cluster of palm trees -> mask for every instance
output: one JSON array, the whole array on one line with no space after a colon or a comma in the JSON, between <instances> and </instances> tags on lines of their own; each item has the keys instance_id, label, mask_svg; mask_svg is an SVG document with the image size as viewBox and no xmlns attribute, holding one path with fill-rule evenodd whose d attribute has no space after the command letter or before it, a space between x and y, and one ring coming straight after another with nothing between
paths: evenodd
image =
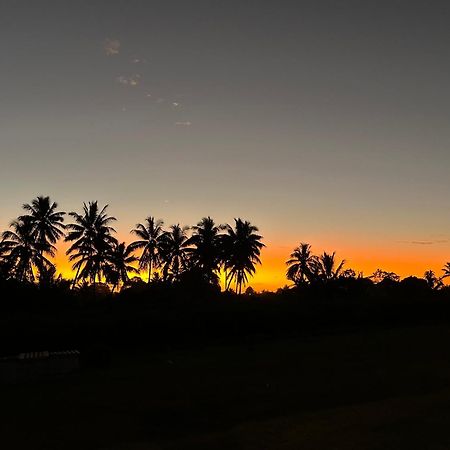
<instances>
[{"instance_id":1,"label":"cluster of palm trees","mask_svg":"<svg viewBox=\"0 0 450 450\"><path fill-rule=\"evenodd\" d=\"M286 262L287 268L286 275L287 279L291 281L297 286L301 286L309 284L324 283L340 279L359 278L363 278L363 273L358 273L350 268L344 269L345 264L345 260L337 261L335 252L331 253L324 252L322 255L314 255L309 244L305 243L301 243L295 248ZM427 270L423 277L430 289L438 290L444 287L444 280L450 277L450 261L442 269L443 275L439 278L433 270ZM400 276L394 272L378 269L368 278L375 283L387 282L396 283L400 281Z\"/></svg>"},{"instance_id":2,"label":"cluster of palm trees","mask_svg":"<svg viewBox=\"0 0 450 450\"><path fill-rule=\"evenodd\" d=\"M326 282L343 277L355 277L356 273L351 269L344 270L345 260L338 262L334 251L332 254L325 252L321 255L314 255L309 244L300 242L299 246L294 249L286 263L287 267L286 278L298 286L320 282Z\"/></svg>"},{"instance_id":3,"label":"cluster of palm trees","mask_svg":"<svg viewBox=\"0 0 450 450\"><path fill-rule=\"evenodd\" d=\"M100 282L106 282L115 289L129 281L132 274L144 274L150 284L155 280L177 282L186 272L196 271L210 284L218 285L221 272L225 275L225 289L229 290L233 284L238 294L256 270L256 265L261 263L259 254L264 245L256 227L247 221L237 218L234 225L218 225L209 217L203 218L197 225L190 228L173 225L165 230L163 221L150 216L142 223L137 224L131 232L137 239L128 245L116 239L113 224L117 219L107 213L108 206L99 207L97 200L84 204L81 212L69 212L70 223L64 224L66 213L58 210L58 205L45 196L39 196L30 203L23 205L25 214L12 221L9 230L3 232L0 244L0 266L4 276L22 281L42 283L55 275L56 269L52 259L55 255L57 240L63 239L70 244L67 253L75 274L71 284L74 288L80 283L89 283L95 285Z\"/></svg>"}]
</instances>

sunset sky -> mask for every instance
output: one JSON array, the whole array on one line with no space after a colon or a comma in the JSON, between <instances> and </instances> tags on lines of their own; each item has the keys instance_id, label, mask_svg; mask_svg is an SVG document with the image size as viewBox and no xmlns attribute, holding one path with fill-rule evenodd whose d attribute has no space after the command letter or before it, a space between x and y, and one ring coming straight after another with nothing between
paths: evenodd
<instances>
[{"instance_id":1,"label":"sunset sky","mask_svg":"<svg viewBox=\"0 0 450 450\"><path fill-rule=\"evenodd\" d=\"M263 264L252 284L257 289L272 289L286 284L284 260L300 241L310 242L315 252L334 251L354 269L368 275L379 267L404 275L421 275L428 267L438 271L450 258L450 3L437 1L214 1L132 1L19 1L0 1L0 226L3 230L20 211L21 204L40 194L49 195L66 211L79 210L83 201L95 200L110 204L110 212L119 219L116 227L122 240L131 239L127 231L150 214L167 222L191 225L208 214L221 224L242 216L258 226L267 246L263 253ZM58 262L61 270L68 271L61 250Z\"/></svg>"}]
</instances>

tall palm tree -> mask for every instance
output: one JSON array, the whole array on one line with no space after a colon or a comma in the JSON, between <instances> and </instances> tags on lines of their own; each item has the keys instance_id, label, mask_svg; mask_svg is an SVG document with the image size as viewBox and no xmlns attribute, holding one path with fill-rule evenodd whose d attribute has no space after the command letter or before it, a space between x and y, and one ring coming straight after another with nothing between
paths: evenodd
<instances>
[{"instance_id":1,"label":"tall palm tree","mask_svg":"<svg viewBox=\"0 0 450 450\"><path fill-rule=\"evenodd\" d=\"M106 213L107 205L100 209L97 201L93 201L83 205L83 211L81 214L74 212L68 214L74 219L73 223L67 225L68 232L66 236L65 240L72 243L66 253L70 255L69 260L74 263L72 267L76 272L73 282L74 287L79 279L89 279L95 286L96 278L100 281L105 269L112 246L118 242L112 235L115 231L110 225L117 218L110 216Z\"/></svg>"},{"instance_id":2,"label":"tall palm tree","mask_svg":"<svg viewBox=\"0 0 450 450\"><path fill-rule=\"evenodd\" d=\"M224 266L228 273L228 278L226 288L227 290L234 279L236 287L236 292L240 295L242 291L242 286L248 282L248 277L253 275L256 271L255 264L261 264L260 255L261 249L265 246L261 241L263 237L257 234L258 228L247 221L237 218L235 221L235 226L234 228L226 224L227 237L225 240L226 247L230 253L225 261Z\"/></svg>"},{"instance_id":3,"label":"tall palm tree","mask_svg":"<svg viewBox=\"0 0 450 450\"><path fill-rule=\"evenodd\" d=\"M29 213L19 218L27 217L31 221L33 228L33 235L39 244L50 245L52 249L54 249L54 245L64 234L64 220L65 212L57 210L58 206L57 202L52 202L48 196L37 196L31 203L23 205L23 209Z\"/></svg>"},{"instance_id":4,"label":"tall palm tree","mask_svg":"<svg viewBox=\"0 0 450 450\"><path fill-rule=\"evenodd\" d=\"M224 226L216 225L213 219L209 216L201 219L202 220L192 227L193 233L186 243L193 247L190 251L192 262L195 266L199 268L209 283L217 284L219 279L218 273L221 260L221 232Z\"/></svg>"},{"instance_id":5,"label":"tall palm tree","mask_svg":"<svg viewBox=\"0 0 450 450\"><path fill-rule=\"evenodd\" d=\"M163 271L163 278L166 280L171 279L175 281L178 280L181 273L188 268L190 251L187 234L188 227L182 227L178 224L171 226L169 231L163 235L161 247L161 259Z\"/></svg>"},{"instance_id":6,"label":"tall palm tree","mask_svg":"<svg viewBox=\"0 0 450 450\"><path fill-rule=\"evenodd\" d=\"M138 239L130 244L130 247L134 250L142 250L141 256L139 258L139 266L141 270L148 270L148 283L151 282L153 269L158 269L161 261L161 250L163 239L165 232L163 228L164 221L160 220L156 220L153 216L146 217L145 224L140 223L130 232L138 237Z\"/></svg>"},{"instance_id":7,"label":"tall palm tree","mask_svg":"<svg viewBox=\"0 0 450 450\"><path fill-rule=\"evenodd\" d=\"M41 255L47 253L54 258L56 251L55 243L64 235L64 218L65 212L57 210L59 204L51 201L49 196L38 196L29 203L23 205L23 209L29 213L18 218L24 220L29 220L32 226L32 236L40 249ZM39 272L44 272L45 267L38 267ZM38 261L43 262L42 258Z\"/></svg>"},{"instance_id":8,"label":"tall palm tree","mask_svg":"<svg viewBox=\"0 0 450 450\"><path fill-rule=\"evenodd\" d=\"M121 243L113 243L107 256L107 263L104 270L107 282L113 285L113 291L118 287L120 283L124 284L129 281L128 273L137 273L139 272L132 264L139 260L133 254L134 249L127 245L123 242Z\"/></svg>"},{"instance_id":9,"label":"tall palm tree","mask_svg":"<svg viewBox=\"0 0 450 450\"><path fill-rule=\"evenodd\" d=\"M311 246L306 243L300 243L300 245L294 249L294 250L290 255L290 259L285 262L288 267L286 274L287 279L293 282L297 285L301 285L307 283L311 278L311 266L314 261L314 257L311 252Z\"/></svg>"},{"instance_id":10,"label":"tall palm tree","mask_svg":"<svg viewBox=\"0 0 450 450\"><path fill-rule=\"evenodd\" d=\"M43 267L44 263L51 267L51 262L42 255L50 250L47 244L37 244L35 240L33 232L34 228L31 220L25 217L12 221L10 228L12 229L2 232L1 251L9 272L20 281L28 281L33 282L35 278L33 267Z\"/></svg>"}]
</instances>

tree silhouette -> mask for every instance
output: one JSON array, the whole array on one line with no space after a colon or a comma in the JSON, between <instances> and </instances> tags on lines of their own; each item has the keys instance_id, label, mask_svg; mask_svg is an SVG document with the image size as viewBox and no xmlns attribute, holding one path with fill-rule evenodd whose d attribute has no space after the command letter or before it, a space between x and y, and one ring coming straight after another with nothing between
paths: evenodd
<instances>
[{"instance_id":1,"label":"tree silhouette","mask_svg":"<svg viewBox=\"0 0 450 450\"><path fill-rule=\"evenodd\" d=\"M426 281L429 288L435 290L440 289L443 285L442 279L438 278L433 270L429 270L424 273L424 278Z\"/></svg>"},{"instance_id":2,"label":"tree silhouette","mask_svg":"<svg viewBox=\"0 0 450 450\"><path fill-rule=\"evenodd\" d=\"M443 277L441 278L445 278L450 277L450 262L447 262L444 266L442 270L444 273Z\"/></svg>"},{"instance_id":3,"label":"tree silhouette","mask_svg":"<svg viewBox=\"0 0 450 450\"><path fill-rule=\"evenodd\" d=\"M355 270L351 268L347 268L347 269L341 271L339 278L344 279L348 279L346 280L352 279L356 279L357 277L361 280L362 276L360 273L358 276Z\"/></svg>"},{"instance_id":4,"label":"tree silhouette","mask_svg":"<svg viewBox=\"0 0 450 450\"><path fill-rule=\"evenodd\" d=\"M74 219L73 223L67 225L68 233L65 240L73 243L69 248L66 253L70 255L69 260L74 263L72 267L76 272L73 282L74 287L79 279L88 279L93 283L95 288L96 279L100 280L106 266L111 249L118 241L111 235L116 231L109 225L116 219L106 213L107 205L100 210L96 201L83 204L83 211L81 215L75 212L68 213Z\"/></svg>"},{"instance_id":5,"label":"tree silhouette","mask_svg":"<svg viewBox=\"0 0 450 450\"><path fill-rule=\"evenodd\" d=\"M400 276L393 272L385 271L381 269L378 269L368 278L373 280L373 282L378 284L383 282L388 283L395 283L399 281L400 280Z\"/></svg>"},{"instance_id":6,"label":"tree silhouette","mask_svg":"<svg viewBox=\"0 0 450 450\"><path fill-rule=\"evenodd\" d=\"M293 282L298 286L306 283L311 280L311 266L314 262L314 257L312 254L310 245L306 243L300 243L300 245L294 249L294 250L290 255L290 259L285 262L288 267L286 274L287 279Z\"/></svg>"},{"instance_id":7,"label":"tree silhouette","mask_svg":"<svg viewBox=\"0 0 450 450\"><path fill-rule=\"evenodd\" d=\"M336 279L340 276L346 260L342 260L338 265L337 263L334 251L331 255L325 252L317 259L317 262L319 271L319 275L323 281L328 281Z\"/></svg>"},{"instance_id":8,"label":"tree silhouette","mask_svg":"<svg viewBox=\"0 0 450 450\"><path fill-rule=\"evenodd\" d=\"M28 281L33 282L35 278L33 266L38 268L46 264L51 265L51 263L43 254L50 251L48 244L40 244L36 243L34 233L34 226L31 220L26 217L22 217L13 221L10 226L11 230L4 231L2 234L1 249L5 263L11 275L20 281Z\"/></svg>"},{"instance_id":9,"label":"tree silhouette","mask_svg":"<svg viewBox=\"0 0 450 450\"><path fill-rule=\"evenodd\" d=\"M221 230L223 230L223 226L217 226L212 218L208 216L201 219L202 220L192 227L193 233L186 243L188 246L192 246L190 252L192 263L200 270L207 281L212 284L218 284L219 278L218 273L222 254L221 241Z\"/></svg>"},{"instance_id":10,"label":"tree silhouette","mask_svg":"<svg viewBox=\"0 0 450 450\"><path fill-rule=\"evenodd\" d=\"M139 239L131 243L130 246L133 250L142 250L141 256L139 258L139 265L140 269L148 271L148 283L150 283L152 279L152 271L159 268L161 260L161 251L164 235L163 224L163 220L156 220L153 216L146 217L145 224L140 223L135 226L131 233L137 236Z\"/></svg>"},{"instance_id":11,"label":"tree silhouette","mask_svg":"<svg viewBox=\"0 0 450 450\"><path fill-rule=\"evenodd\" d=\"M32 227L31 234L41 253L47 253L54 258L56 251L55 243L64 235L64 218L65 212L56 210L58 206L56 202L51 202L50 197L38 196L29 203L23 205L23 209L29 213L19 217L19 220L24 220L29 221ZM45 270L43 266L38 267L40 274ZM38 262L44 262L44 258L40 258Z\"/></svg>"},{"instance_id":12,"label":"tree silhouette","mask_svg":"<svg viewBox=\"0 0 450 450\"><path fill-rule=\"evenodd\" d=\"M139 260L132 254L134 250L132 247L127 245L123 242L121 243L113 242L106 257L106 264L104 269L106 281L112 285L113 292L118 287L120 283L125 284L129 281L128 273L140 273L132 264Z\"/></svg>"},{"instance_id":13,"label":"tree silhouette","mask_svg":"<svg viewBox=\"0 0 450 450\"><path fill-rule=\"evenodd\" d=\"M261 264L259 256L262 248L265 246L261 241L263 237L257 234L258 228L254 226L248 221L244 221L241 218L235 219L235 228L228 225L225 228L227 232L227 238L224 239L226 248L229 253L224 265L229 272L226 289L228 289L233 280L236 286L236 292L240 295L242 291L242 286L248 282L248 277L254 274L256 270L254 265Z\"/></svg>"},{"instance_id":14,"label":"tree silhouette","mask_svg":"<svg viewBox=\"0 0 450 450\"><path fill-rule=\"evenodd\" d=\"M161 256L163 271L163 277L165 281L169 280L178 281L182 272L188 268L190 249L186 232L189 227L182 227L179 224L171 226L169 231L163 234L161 242Z\"/></svg>"}]
</instances>

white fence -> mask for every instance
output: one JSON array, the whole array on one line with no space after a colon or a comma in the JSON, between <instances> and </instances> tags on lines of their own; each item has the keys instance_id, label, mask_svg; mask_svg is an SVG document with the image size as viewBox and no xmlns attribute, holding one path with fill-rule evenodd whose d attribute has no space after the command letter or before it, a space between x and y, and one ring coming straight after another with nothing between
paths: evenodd
<instances>
[{"instance_id":1,"label":"white fence","mask_svg":"<svg viewBox=\"0 0 450 450\"><path fill-rule=\"evenodd\" d=\"M49 352L47 351L22 353L14 357L0 358L0 382L7 383L30 381L49 378L79 371L80 365L80 353L76 350L69 351Z\"/></svg>"}]
</instances>

